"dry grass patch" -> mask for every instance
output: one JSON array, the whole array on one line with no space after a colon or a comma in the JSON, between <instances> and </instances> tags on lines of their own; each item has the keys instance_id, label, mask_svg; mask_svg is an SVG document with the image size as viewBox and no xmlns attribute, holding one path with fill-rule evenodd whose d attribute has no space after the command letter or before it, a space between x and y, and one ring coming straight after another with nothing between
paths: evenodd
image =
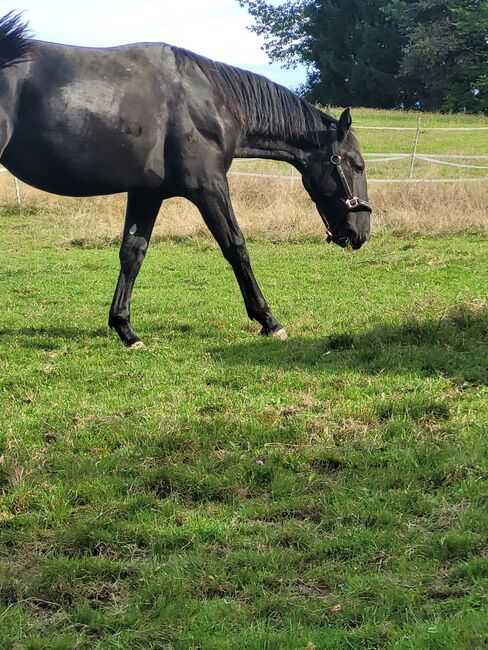
<instances>
[{"instance_id":1,"label":"dry grass patch","mask_svg":"<svg viewBox=\"0 0 488 650\"><path fill-rule=\"evenodd\" d=\"M370 185L370 198L374 206L373 225L374 232L387 231L399 234L436 234L474 231L486 233L488 229L488 219L486 211L486 188L482 182L466 184L418 185ZM231 176L230 181L234 207L242 228L248 237L264 237L274 240L292 240L315 236L324 237L324 230L315 208L302 186L299 176L282 180ZM64 244L93 245L118 241L120 236L125 208L125 195L76 199L55 196L21 185L23 209L35 208L50 215L49 235ZM155 230L155 238L183 238L201 234L207 236L208 232L196 208L189 202L179 197L164 202ZM0 179L0 203L11 204L15 202L15 192L12 178L5 173Z\"/></svg>"}]
</instances>

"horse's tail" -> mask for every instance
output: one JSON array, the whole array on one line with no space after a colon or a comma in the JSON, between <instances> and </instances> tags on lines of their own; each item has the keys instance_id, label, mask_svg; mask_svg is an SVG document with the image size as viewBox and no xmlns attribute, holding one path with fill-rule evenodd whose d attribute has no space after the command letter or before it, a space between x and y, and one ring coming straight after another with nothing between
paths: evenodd
<instances>
[{"instance_id":1,"label":"horse's tail","mask_svg":"<svg viewBox=\"0 0 488 650\"><path fill-rule=\"evenodd\" d=\"M4 69L21 62L25 62L28 58L31 45L31 39L28 24L22 21L22 15L11 11L0 19L0 69Z\"/></svg>"}]
</instances>

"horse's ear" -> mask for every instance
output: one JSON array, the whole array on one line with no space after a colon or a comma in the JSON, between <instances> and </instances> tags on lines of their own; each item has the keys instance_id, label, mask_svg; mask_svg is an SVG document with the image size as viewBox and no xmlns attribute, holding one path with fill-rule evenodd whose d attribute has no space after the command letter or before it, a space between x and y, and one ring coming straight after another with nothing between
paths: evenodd
<instances>
[{"instance_id":1,"label":"horse's ear","mask_svg":"<svg viewBox=\"0 0 488 650\"><path fill-rule=\"evenodd\" d=\"M352 119L350 113L350 109L348 106L343 112L340 117L339 122L339 138L341 141L345 139L352 126Z\"/></svg>"}]
</instances>

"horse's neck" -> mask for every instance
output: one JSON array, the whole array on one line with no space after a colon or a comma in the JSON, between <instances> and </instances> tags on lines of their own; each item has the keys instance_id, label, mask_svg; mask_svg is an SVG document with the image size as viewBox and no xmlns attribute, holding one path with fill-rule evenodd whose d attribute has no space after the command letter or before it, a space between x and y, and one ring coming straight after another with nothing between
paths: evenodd
<instances>
[{"instance_id":1,"label":"horse's neck","mask_svg":"<svg viewBox=\"0 0 488 650\"><path fill-rule=\"evenodd\" d=\"M265 158L288 162L302 170L311 153L316 151L325 142L328 122L324 114L285 88L256 75L248 74L238 86L241 91L236 107L241 117L241 134L236 157Z\"/></svg>"},{"instance_id":2,"label":"horse's neck","mask_svg":"<svg viewBox=\"0 0 488 650\"><path fill-rule=\"evenodd\" d=\"M277 160L289 163L293 165L302 173L305 168L307 159L311 153L316 147L311 138L310 144L305 143L299 146L295 143L292 143L281 137L260 136L255 134L251 135L244 134L241 139L236 151L235 157L240 158L256 158Z\"/></svg>"}]
</instances>

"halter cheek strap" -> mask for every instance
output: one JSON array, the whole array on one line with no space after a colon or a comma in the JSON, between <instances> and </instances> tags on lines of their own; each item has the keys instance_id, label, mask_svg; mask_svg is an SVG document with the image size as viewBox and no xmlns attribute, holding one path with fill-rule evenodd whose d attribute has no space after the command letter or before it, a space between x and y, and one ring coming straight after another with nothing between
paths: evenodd
<instances>
[{"instance_id":1,"label":"halter cheek strap","mask_svg":"<svg viewBox=\"0 0 488 650\"><path fill-rule=\"evenodd\" d=\"M340 197L345 204L348 212L357 211L365 211L372 212L372 206L367 202L353 195L353 194L341 164L342 162L342 158L339 153L337 131L337 127L334 123L330 125L331 141L331 150L332 154L329 161L334 165L330 169L336 169L343 187L346 197Z\"/></svg>"}]
</instances>

